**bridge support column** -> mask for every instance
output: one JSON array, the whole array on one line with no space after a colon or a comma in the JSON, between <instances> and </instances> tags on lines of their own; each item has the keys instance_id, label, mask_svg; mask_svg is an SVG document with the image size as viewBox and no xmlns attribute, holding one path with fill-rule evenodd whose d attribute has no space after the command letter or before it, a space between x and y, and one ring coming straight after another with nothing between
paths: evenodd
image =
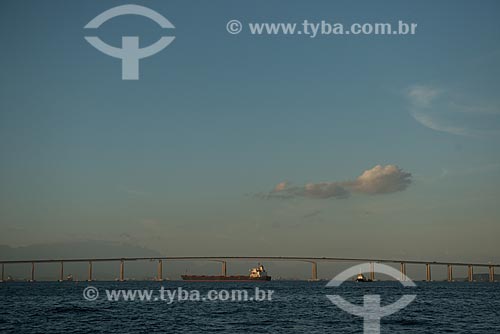
<instances>
[{"instance_id":1,"label":"bridge support column","mask_svg":"<svg viewBox=\"0 0 500 334\"><path fill-rule=\"evenodd\" d=\"M430 282L432 278L431 275L431 269L430 264L426 264L426 281L429 282Z\"/></svg>"},{"instance_id":2,"label":"bridge support column","mask_svg":"<svg viewBox=\"0 0 500 334\"><path fill-rule=\"evenodd\" d=\"M34 282L35 280L35 264L33 261L31 264L31 277L30 282Z\"/></svg>"},{"instance_id":3,"label":"bridge support column","mask_svg":"<svg viewBox=\"0 0 500 334\"><path fill-rule=\"evenodd\" d=\"M318 280L317 269L317 262L312 262L312 274L311 279L312 281L316 281Z\"/></svg>"},{"instance_id":4,"label":"bridge support column","mask_svg":"<svg viewBox=\"0 0 500 334\"><path fill-rule=\"evenodd\" d=\"M401 281L405 281L406 279L406 263L402 262L401 262L400 266L401 270L400 268L401 274Z\"/></svg>"},{"instance_id":5,"label":"bridge support column","mask_svg":"<svg viewBox=\"0 0 500 334\"><path fill-rule=\"evenodd\" d=\"M375 273L374 266L375 266L374 262L370 262L370 280L374 281L375 279Z\"/></svg>"},{"instance_id":6,"label":"bridge support column","mask_svg":"<svg viewBox=\"0 0 500 334\"><path fill-rule=\"evenodd\" d=\"M452 282L453 280L453 266L449 264L447 266L447 280L448 282Z\"/></svg>"},{"instance_id":7,"label":"bridge support column","mask_svg":"<svg viewBox=\"0 0 500 334\"><path fill-rule=\"evenodd\" d=\"M93 279L93 266L92 261L89 261L88 264L88 279L87 281L91 282Z\"/></svg>"},{"instance_id":8,"label":"bridge support column","mask_svg":"<svg viewBox=\"0 0 500 334\"><path fill-rule=\"evenodd\" d=\"M468 281L471 282L473 281L473 267L472 265L468 265Z\"/></svg>"},{"instance_id":9,"label":"bridge support column","mask_svg":"<svg viewBox=\"0 0 500 334\"><path fill-rule=\"evenodd\" d=\"M6 264L2 263L1 274L1 278L0 282L4 282L5 280L5 265Z\"/></svg>"},{"instance_id":10,"label":"bridge support column","mask_svg":"<svg viewBox=\"0 0 500 334\"><path fill-rule=\"evenodd\" d=\"M61 261L60 266L60 276L59 280L60 282L64 281L64 263L65 262Z\"/></svg>"},{"instance_id":11,"label":"bridge support column","mask_svg":"<svg viewBox=\"0 0 500 334\"><path fill-rule=\"evenodd\" d=\"M157 281L163 281L163 262L162 260L158 260L157 277Z\"/></svg>"},{"instance_id":12,"label":"bridge support column","mask_svg":"<svg viewBox=\"0 0 500 334\"><path fill-rule=\"evenodd\" d=\"M494 282L495 280L495 273L494 268L493 266L489 266L489 282ZM2 278L3 280L3 275Z\"/></svg>"},{"instance_id":13,"label":"bridge support column","mask_svg":"<svg viewBox=\"0 0 500 334\"><path fill-rule=\"evenodd\" d=\"M120 274L119 281L122 282L124 281L124 260L120 260Z\"/></svg>"},{"instance_id":14,"label":"bridge support column","mask_svg":"<svg viewBox=\"0 0 500 334\"><path fill-rule=\"evenodd\" d=\"M221 272L222 276L226 277L227 275L227 263L226 261L222 261L222 270Z\"/></svg>"}]
</instances>

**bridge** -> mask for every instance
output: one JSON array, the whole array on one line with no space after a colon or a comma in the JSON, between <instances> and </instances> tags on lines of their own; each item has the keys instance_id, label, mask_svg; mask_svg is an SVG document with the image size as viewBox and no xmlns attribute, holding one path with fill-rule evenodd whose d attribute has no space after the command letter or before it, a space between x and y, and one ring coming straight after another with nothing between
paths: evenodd
<instances>
[{"instance_id":1,"label":"bridge","mask_svg":"<svg viewBox=\"0 0 500 334\"><path fill-rule=\"evenodd\" d=\"M18 264L26 264L31 265L31 273L30 282L36 281L36 265L47 263L60 263L59 276L59 280L64 281L64 263L87 263L88 267L88 272L87 281L93 281L93 263L102 262L117 262L120 264L119 275L119 281L125 281L125 263L135 261L158 261L157 267L156 280L163 281L163 262L172 261L209 261L221 263L221 275L227 276L227 262L234 261L267 261L271 262L278 261L303 262L311 264L311 281L318 281L318 263L323 263L327 262L332 263L370 263L370 279L375 281L375 272L374 267L376 263L393 264L399 264L402 278L406 277L406 264L425 265L426 282L432 281L431 266L447 266L447 282L454 282L453 273L453 267L467 267L467 280L473 283L474 268L488 268L489 279L490 283L495 281L495 268L500 266L500 264L482 263L454 262L432 261L420 261L397 259L350 258L330 257L299 257L277 256L173 256L171 257L135 257L113 258L88 258L66 259L45 259L23 260L0 260L1 268L1 278L0 282L5 282L5 267L9 265Z\"/></svg>"}]
</instances>

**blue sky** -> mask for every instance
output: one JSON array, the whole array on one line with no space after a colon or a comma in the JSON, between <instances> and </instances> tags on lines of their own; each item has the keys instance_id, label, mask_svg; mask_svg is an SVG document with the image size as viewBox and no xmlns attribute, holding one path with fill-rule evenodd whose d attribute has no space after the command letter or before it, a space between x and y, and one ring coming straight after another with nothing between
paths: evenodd
<instances>
[{"instance_id":1,"label":"blue sky","mask_svg":"<svg viewBox=\"0 0 500 334\"><path fill-rule=\"evenodd\" d=\"M500 261L499 252L500 101L498 97L500 66L500 7L496 1L385 2L319 1L312 4L305 1L210 2L194 1L138 1L162 14L174 24L175 41L163 51L140 62L141 80L122 82L120 61L100 53L86 42L83 26L105 9L129 2L5 1L0 12L0 69L0 243L14 245L76 240L125 240L172 255L196 255L212 253L288 255L355 256L375 255ZM416 36L253 36L246 32L230 36L224 27L231 18L247 22L283 22L322 21L349 23L406 21L419 23ZM371 194L351 188L348 198L313 198L301 195L282 198L263 197L282 181L301 190L306 184L355 182L362 173L376 166L394 165L411 174L411 184L398 191ZM143 47L163 36L158 25L142 17L122 16L105 23L96 34L109 44L120 45L121 36L139 35Z\"/></svg>"}]
</instances>

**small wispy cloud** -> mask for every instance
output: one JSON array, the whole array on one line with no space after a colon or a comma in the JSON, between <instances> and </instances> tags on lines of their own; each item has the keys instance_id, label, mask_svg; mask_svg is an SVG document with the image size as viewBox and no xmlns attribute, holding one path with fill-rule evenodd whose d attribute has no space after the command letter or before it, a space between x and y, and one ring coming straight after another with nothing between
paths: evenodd
<instances>
[{"instance_id":1,"label":"small wispy cloud","mask_svg":"<svg viewBox=\"0 0 500 334\"><path fill-rule=\"evenodd\" d=\"M297 197L316 198L345 198L349 197L349 192L340 183L334 182L310 183L303 186L295 186L288 182L280 182L269 192L256 194L257 197L266 199L275 198L279 198L284 199Z\"/></svg>"},{"instance_id":2,"label":"small wispy cloud","mask_svg":"<svg viewBox=\"0 0 500 334\"><path fill-rule=\"evenodd\" d=\"M407 89L405 93L410 105L409 110L412 117L422 125L433 130L463 136L483 136L487 135L500 134L499 118L500 114L500 108L489 106L475 106L468 104L459 103L454 95L449 91L428 85L414 85Z\"/></svg>"},{"instance_id":3,"label":"small wispy cloud","mask_svg":"<svg viewBox=\"0 0 500 334\"><path fill-rule=\"evenodd\" d=\"M287 188L288 184L285 180L284 182L281 182L276 185L273 191L274 192L279 192L285 190Z\"/></svg>"},{"instance_id":4,"label":"small wispy cloud","mask_svg":"<svg viewBox=\"0 0 500 334\"><path fill-rule=\"evenodd\" d=\"M317 217L321 215L322 214L322 210L315 210L313 211L303 215L302 218L303 218L307 219Z\"/></svg>"},{"instance_id":5,"label":"small wispy cloud","mask_svg":"<svg viewBox=\"0 0 500 334\"><path fill-rule=\"evenodd\" d=\"M405 190L412 182L410 173L404 171L395 165L388 165L384 166L378 165L370 169L366 170L359 176L355 180L339 182L338 181L330 182L308 183L301 186L296 186L286 182L279 182L270 192L257 194L258 197L266 199L279 198L283 199L301 197L315 199L326 199L330 198L343 199L348 198L352 193L367 194L371 195L392 193Z\"/></svg>"},{"instance_id":6,"label":"small wispy cloud","mask_svg":"<svg viewBox=\"0 0 500 334\"><path fill-rule=\"evenodd\" d=\"M426 107L430 105L443 91L436 88L420 85L416 85L409 88L407 94L413 104L420 106Z\"/></svg>"},{"instance_id":7,"label":"small wispy cloud","mask_svg":"<svg viewBox=\"0 0 500 334\"><path fill-rule=\"evenodd\" d=\"M421 110L416 109L412 109L410 112L413 118L422 125L433 130L450 133L457 135L462 135L464 136L471 135L470 131L465 128L447 125L441 121L434 117L430 115L425 113Z\"/></svg>"}]
</instances>

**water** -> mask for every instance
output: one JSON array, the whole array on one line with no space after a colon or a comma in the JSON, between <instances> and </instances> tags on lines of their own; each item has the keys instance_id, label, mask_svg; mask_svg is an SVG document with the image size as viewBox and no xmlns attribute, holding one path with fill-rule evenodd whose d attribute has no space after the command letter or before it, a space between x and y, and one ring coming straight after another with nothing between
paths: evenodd
<instances>
[{"instance_id":1,"label":"water","mask_svg":"<svg viewBox=\"0 0 500 334\"><path fill-rule=\"evenodd\" d=\"M396 282L353 283L348 281L339 288L325 288L326 282L288 282L282 281L251 283L194 283L173 281L169 282L78 282L66 282L6 283L0 284L0 333L202 333L363 333L363 320L340 310L326 298L326 294L337 294L354 303L362 304L363 294L381 294L383 305L396 300L403 294L417 294L417 299L405 309L382 319L381 333L500 333L500 283L418 283L418 288L403 288ZM247 289L252 296L255 287L275 290L271 301L249 301L245 302L221 301L176 301L171 304L161 301L151 302L129 301L110 302L106 300L104 289L158 289L163 285L167 290L181 287L186 290L198 289L202 295L212 289ZM95 301L86 301L82 295L83 289L89 285L97 287L102 295Z\"/></svg>"}]
</instances>

